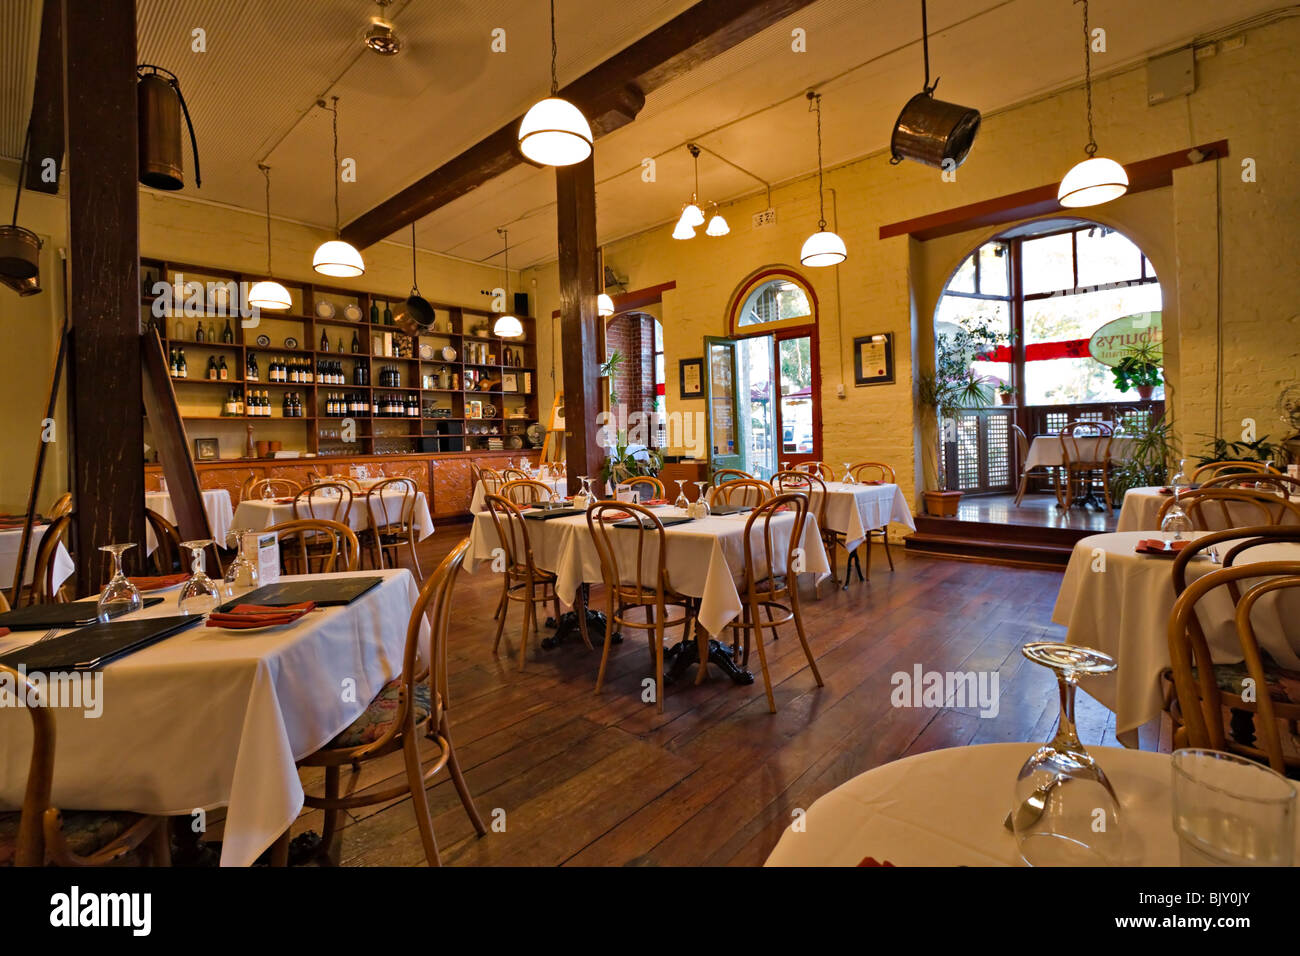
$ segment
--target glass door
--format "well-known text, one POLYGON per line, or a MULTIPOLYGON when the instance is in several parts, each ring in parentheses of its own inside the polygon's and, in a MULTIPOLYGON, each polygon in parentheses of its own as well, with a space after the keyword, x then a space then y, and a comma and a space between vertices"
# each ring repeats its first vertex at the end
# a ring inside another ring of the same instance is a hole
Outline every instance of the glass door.
POLYGON ((707 425, 711 464, 714 471, 723 468, 744 468, 744 457, 738 433, 738 390, 737 375, 738 357, 737 340, 726 338, 705 337, 707 425))
POLYGON ((785 333, 777 336, 775 343, 779 391, 779 402, 777 406, 777 425, 780 437, 778 463, 792 465, 820 459, 820 431, 817 413, 817 396, 814 386, 814 354, 810 335, 785 333))

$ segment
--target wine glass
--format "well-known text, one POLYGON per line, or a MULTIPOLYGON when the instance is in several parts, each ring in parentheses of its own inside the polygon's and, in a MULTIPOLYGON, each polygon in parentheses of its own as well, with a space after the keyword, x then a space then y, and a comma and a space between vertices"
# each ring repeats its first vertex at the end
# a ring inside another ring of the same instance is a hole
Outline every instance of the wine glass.
POLYGON ((842 483, 847 485, 856 484, 856 481, 850 469, 850 462, 844 462, 844 475, 842 483))
POLYGON ((780 461, 780 467, 781 471, 785 471, 789 470, 789 461, 780 461))
POLYGON ((1090 648, 1050 642, 1032 642, 1021 647, 1024 657, 1056 672, 1061 710, 1057 732, 1049 743, 1039 748, 1022 766, 1017 781, 1011 821, 1021 855, 1030 866, 1117 865, 1123 854, 1124 837, 1120 825, 1120 803, 1105 773, 1079 741, 1075 726, 1075 694, 1080 677, 1114 672, 1116 664, 1112 657, 1090 648))
POLYGON ((1185 533, 1189 533, 1194 530, 1192 522, 1178 501, 1177 492, 1175 492, 1175 498, 1161 522, 1160 530, 1167 540, 1174 541, 1182 540, 1185 533))
POLYGON ((594 476, 582 476, 581 480, 583 484, 583 492, 586 498, 590 502, 593 498, 593 491, 592 484, 594 480, 594 476))
POLYGON ((684 511, 689 508, 690 502, 684 493, 684 479, 674 479, 679 489, 679 494, 674 502, 674 507, 681 509, 684 511))
POLYGON ((692 483, 698 487, 698 495, 696 505, 698 517, 708 517, 711 511, 705 492, 708 485, 708 481, 696 481, 692 483))
POLYGON ((589 503, 587 492, 588 479, 584 476, 578 476, 580 487, 574 497, 574 506, 578 508, 586 508, 589 503))
POLYGON ((271 482, 265 482, 262 487, 262 501, 269 501, 273 498, 274 494, 271 482))
POLYGON ((239 529, 228 532, 226 546, 230 546, 232 538, 236 539, 237 555, 228 567, 224 576, 225 592, 229 596, 234 598, 236 591, 252 590, 258 588, 260 575, 257 562, 251 559, 248 553, 248 540, 255 540, 247 529, 239 529))
POLYGON ((121 557, 126 550, 135 547, 135 543, 118 543, 101 546, 100 550, 112 553, 114 561, 114 572, 112 577, 99 598, 97 605, 97 619, 101 622, 107 622, 115 617, 142 609, 143 603, 139 590, 124 574, 121 557))
POLYGON ((178 606, 183 614, 204 614, 213 609, 221 600, 220 591, 207 575, 205 571, 204 549, 213 543, 212 539, 181 542, 181 547, 191 551, 191 575, 183 585, 178 598, 178 606))
POLYGON ((1186 462, 1186 458, 1180 458, 1177 472, 1168 479, 1168 484, 1175 497, 1178 496, 1180 487, 1188 483, 1185 473, 1186 462))

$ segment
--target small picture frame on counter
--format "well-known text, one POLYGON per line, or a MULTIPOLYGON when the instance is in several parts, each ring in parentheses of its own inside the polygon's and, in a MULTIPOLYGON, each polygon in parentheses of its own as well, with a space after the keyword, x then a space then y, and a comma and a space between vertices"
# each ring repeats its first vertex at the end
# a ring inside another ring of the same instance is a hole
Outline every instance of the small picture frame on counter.
POLYGON ((217 438, 214 437, 210 438, 198 438, 194 439, 195 451, 195 460, 204 461, 215 460, 219 458, 219 443, 217 438))

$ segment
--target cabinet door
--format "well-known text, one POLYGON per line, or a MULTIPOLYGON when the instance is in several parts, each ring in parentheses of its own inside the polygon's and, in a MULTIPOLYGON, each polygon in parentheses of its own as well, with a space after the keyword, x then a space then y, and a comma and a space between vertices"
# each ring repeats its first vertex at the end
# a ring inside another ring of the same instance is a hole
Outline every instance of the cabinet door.
POLYGON ((451 458, 438 460, 433 470, 433 487, 432 504, 434 516, 468 514, 472 495, 472 483, 469 459, 451 458))

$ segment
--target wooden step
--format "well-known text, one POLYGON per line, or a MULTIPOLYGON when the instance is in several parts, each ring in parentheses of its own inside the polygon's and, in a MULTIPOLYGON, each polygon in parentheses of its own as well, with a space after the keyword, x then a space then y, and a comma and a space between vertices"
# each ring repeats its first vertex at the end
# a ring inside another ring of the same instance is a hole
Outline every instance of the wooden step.
POLYGON ((919 531, 905 539, 906 551, 932 556, 1028 567, 1059 569, 1067 565, 1073 549, 1072 545, 1020 541, 932 534, 919 531))

